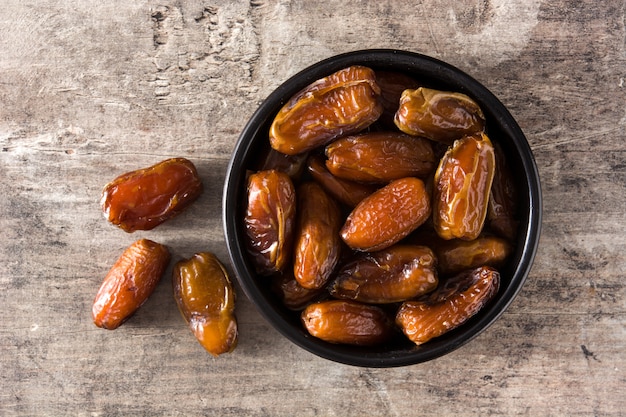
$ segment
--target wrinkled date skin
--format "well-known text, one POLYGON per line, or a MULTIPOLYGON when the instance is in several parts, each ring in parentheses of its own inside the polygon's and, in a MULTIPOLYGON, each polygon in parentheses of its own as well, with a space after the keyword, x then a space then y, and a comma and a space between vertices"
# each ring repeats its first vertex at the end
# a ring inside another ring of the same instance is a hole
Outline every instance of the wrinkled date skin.
POLYGON ((342 224, 340 208, 316 182, 305 182, 297 189, 298 199, 298 219, 294 250, 294 277, 302 287, 310 289, 322 288, 328 281, 339 259, 341 251, 341 242, 339 231, 342 224))
POLYGON ((336 72, 313 83, 290 99, 277 114, 270 128, 270 143, 273 149, 289 155, 299 154, 326 144, 339 137, 361 131, 378 119, 382 112, 382 105, 380 101, 380 89, 376 82, 374 71, 364 66, 352 66, 336 72))
POLYGON ((479 268, 461 273, 455 277, 443 282, 443 285, 434 292, 417 300, 404 302, 399 309, 396 316, 396 323, 410 340, 416 344, 420 345, 449 331, 461 325, 483 308, 497 293, 500 283, 500 275, 495 269, 488 267, 479 267, 479 268))
POLYGON ((424 246, 394 245, 388 249, 364 255, 343 266, 330 286, 329 291, 334 298, 348 299, 371 304, 382 304, 400 302, 423 295, 435 289, 438 283, 436 266, 437 260, 432 250, 424 246))
POLYGON ((438 235, 447 240, 455 238, 466 240, 472 240, 478 237, 484 225, 492 182, 495 168, 494 149, 488 137, 484 134, 465 137, 456 141, 443 157, 435 174, 433 196, 433 217, 434 227, 438 235))
POLYGON ((119 327, 142 306, 155 289, 170 259, 170 253, 166 246, 146 239, 140 239, 131 244, 121 255, 105 277, 95 298, 92 309, 92 317, 95 325, 101 328, 113 330, 119 327))
POLYGON ((132 232, 138 230, 150 230, 181 212, 197 199, 203 191, 203 186, 193 163, 184 158, 171 158, 144 169, 129 172, 120 176, 105 186, 102 193, 101 204, 104 214, 108 221, 127 232, 132 232))
POLYGON ((372 194, 357 205, 347 218, 340 232, 343 240, 350 248, 362 251, 375 251, 387 248, 404 238, 427 220, 431 212, 430 197, 422 180, 414 177, 407 177, 392 182, 372 194))
POLYGON ((283 274, 279 274, 273 277, 273 282, 272 289, 279 297, 285 306, 290 310, 299 311, 305 308, 308 304, 322 295, 326 290, 322 288, 318 289, 308 289, 301 286, 294 277, 293 274, 285 273, 283 274))
POLYGON ((247 207, 244 222, 247 238, 247 247, 259 274, 268 275, 281 270, 290 262, 296 217, 296 196, 294 186, 289 176, 285 173, 272 170, 251 174, 248 179, 247 198, 247 207))
POLYGON ((230 352, 236 347, 238 335, 237 321, 235 315, 235 296, 231 282, 225 269, 218 259, 212 253, 202 252, 196 254, 189 259, 180 261, 174 266, 172 282, 174 297, 180 311, 196 338, 205 349, 214 356, 230 352))
POLYGON ((494 142, 495 160, 496 164, 494 177, 490 194, 487 215, 489 225, 493 231, 511 241, 515 238, 519 222, 516 216, 519 198, 511 170, 501 146, 494 142))
POLYGON ((486 120, 481 108, 469 97, 462 93, 442 91, 421 87, 414 90, 404 90, 395 117, 395 124, 401 131, 411 135, 421 136, 436 141, 452 144, 456 139, 484 131, 486 120))
POLYGON ((353 208, 365 198, 373 193, 377 188, 373 185, 363 184, 356 182, 342 179, 335 176, 327 169, 323 158, 317 155, 309 158, 307 165, 308 172, 315 181, 319 184, 334 198, 348 207, 353 208))
POLYGON ((328 342, 355 345, 373 345, 382 343, 389 339, 393 333, 392 322, 385 312, 378 307, 345 300, 329 300, 310 304, 301 314, 301 319, 308 332, 313 336, 328 342))
POLYGON ((435 169, 435 159, 431 144, 429 140, 404 134, 400 132, 371 132, 359 135, 345 137, 337 140, 326 147, 326 166, 333 175, 348 180, 373 183, 386 183, 390 181, 410 176, 425 177, 435 169))
POLYGON ((494 236, 479 236, 478 238, 470 241, 465 241, 457 239, 446 241, 440 241, 430 246, 437 255, 439 271, 444 275, 460 273, 460 272, 481 266, 489 266, 497 268, 502 266, 512 252, 512 246, 508 241, 502 238, 494 236))

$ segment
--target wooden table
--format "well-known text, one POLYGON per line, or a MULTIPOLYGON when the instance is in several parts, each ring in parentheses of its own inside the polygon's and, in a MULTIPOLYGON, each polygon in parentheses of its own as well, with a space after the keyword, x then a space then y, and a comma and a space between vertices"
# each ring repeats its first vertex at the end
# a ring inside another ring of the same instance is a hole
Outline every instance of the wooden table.
POLYGON ((80 415, 360 416, 365 414, 386 416, 503 415, 617 416, 626 413, 626 285, 626 88, 625 5, 623 1, 510 0, 342 1, 128 1, 10 0, 3 2, 0 25, 0 415, 80 415), (525 287, 501 319, 471 343, 444 357, 424 364, 391 369, 371 369, 346 366, 323 360, 289 343, 267 324, 241 292, 237 306, 241 340, 234 353, 214 359, 195 341, 175 307, 169 279, 163 279, 153 296, 132 319, 115 332, 97 329, 90 320, 91 303, 103 277, 124 248, 142 236, 168 244, 176 260, 202 250, 214 252, 230 268, 222 230, 221 195, 226 166, 240 130, 263 99, 285 79, 314 62, 341 52, 374 47, 397 48, 424 53, 458 66, 486 85, 507 105, 524 130, 537 159, 544 195, 544 222, 538 255, 525 287), (152 231, 127 234, 104 221, 98 202, 103 185, 117 175, 175 156, 187 157, 197 164, 206 192, 186 213, 152 231))

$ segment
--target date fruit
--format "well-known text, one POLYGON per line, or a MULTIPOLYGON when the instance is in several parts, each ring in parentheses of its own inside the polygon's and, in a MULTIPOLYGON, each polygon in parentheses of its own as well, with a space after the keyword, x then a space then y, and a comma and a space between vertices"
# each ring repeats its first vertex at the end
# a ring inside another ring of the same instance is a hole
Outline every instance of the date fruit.
POLYGON ((393 180, 411 176, 424 177, 435 169, 435 159, 430 140, 412 136, 399 132, 371 132, 354 136, 342 137, 326 147, 326 166, 333 175, 348 180, 373 183, 386 183, 393 180))
POLYGON ((382 112, 382 105, 380 101, 380 89, 376 82, 374 71, 369 68, 361 66, 352 66, 336 72, 311 84, 295 95, 280 109, 271 126, 269 134, 271 147, 280 152, 291 155, 302 153, 326 144, 338 137, 359 132, 377 120, 382 112))
POLYGON ((292 247, 296 216, 296 197, 294 185, 287 174, 274 170, 268 170, 251 174, 248 179, 247 196, 247 207, 244 222, 247 238, 247 248, 259 274, 266 275, 282 270, 291 261, 292 247))
POLYGON ((127 232, 132 232, 138 230, 150 230, 181 212, 197 199, 203 191, 203 186, 193 163, 184 158, 171 158, 158 163, 150 167, 126 173, 118 177, 104 187, 101 200, 101 204, 104 214, 108 221, 127 232))
POLYGON ((430 197, 422 180, 414 177, 408 177, 393 181, 364 199, 350 214, 346 220, 340 232, 343 240, 350 248, 362 251, 374 251, 387 248, 404 238, 427 220, 431 212, 430 197))
POLYGON ((457 239, 451 240, 442 240, 430 246, 437 255, 439 271, 445 275, 459 273, 463 271, 481 266, 501 267, 512 252, 512 247, 510 243, 502 238, 494 236, 480 236, 472 241, 465 241, 457 239))
POLYGON ((496 166, 489 200, 487 215, 490 227, 494 232, 511 241, 515 238, 519 222, 516 216, 516 211, 518 206, 519 198, 512 172, 502 148, 496 143, 494 143, 495 159, 496 166))
POLYGON ((341 240, 339 234, 339 230, 342 224, 340 208, 316 182, 305 182, 297 189, 298 199, 298 217, 294 248, 294 277, 303 288, 314 289, 322 288, 328 281, 339 259, 341 248, 341 240))
POLYGON ((449 331, 461 325, 483 308, 495 295, 499 289, 500 275, 495 269, 488 267, 481 267, 462 273, 446 281, 434 292, 417 300, 403 302, 396 315, 396 323, 410 340, 416 344, 420 345, 449 331))
POLYGON ((271 148, 268 148, 258 167, 257 171, 277 170, 286 173, 295 183, 299 180, 305 170, 308 154, 306 153, 294 155, 287 155, 279 152, 271 148))
POLYGON ((326 168, 323 158, 315 155, 309 158, 307 165, 308 172, 314 180, 324 188, 330 195, 341 203, 351 208, 353 208, 366 197, 373 193, 377 188, 373 185, 363 184, 356 182, 342 179, 335 176, 326 168))
POLYGON ((434 178, 433 203, 433 219, 434 227, 439 236, 447 240, 455 238, 466 240, 472 240, 478 237, 484 225, 492 182, 495 168, 494 149, 488 137, 484 133, 472 136, 467 136, 456 141, 449 149, 441 160, 434 178))
POLYGON ((304 309, 308 304, 322 295, 325 291, 325 289, 308 289, 301 286, 294 277, 293 274, 286 270, 286 273, 278 274, 273 277, 273 282, 272 289, 278 296, 286 307, 291 310, 298 311, 304 309))
POLYGON ((483 132, 486 124, 485 117, 481 109, 476 102, 463 93, 442 91, 421 87, 414 90, 404 90, 395 117, 395 124, 402 131, 410 135, 421 136, 433 140, 450 144, 455 140, 467 135, 483 132))
POLYGON ((306 329, 311 335, 327 342, 334 343, 356 345, 373 345, 383 343, 393 335, 393 328, 391 320, 383 310, 376 306, 368 305, 346 300, 329 300, 310 304, 301 314, 301 319, 306 329))
POLYGON ((170 259, 170 254, 166 246, 146 239, 140 239, 131 244, 121 255, 105 277, 95 298, 92 309, 92 317, 95 325, 102 328, 112 330, 120 326, 144 304, 156 287, 170 259))
POLYGON ((236 347, 238 335, 237 321, 235 315, 235 296, 230 279, 224 267, 213 253, 201 252, 188 259, 180 261, 174 266, 172 282, 174 298, 182 315, 200 344, 210 353, 214 356, 230 352, 236 347))
POLYGON ((395 245, 387 249, 363 255, 341 267, 329 290, 333 297, 343 299, 349 299, 370 304, 382 304, 399 302, 423 295, 435 289, 438 283, 436 266, 437 260, 432 250, 424 246, 395 245))
POLYGON ((417 89, 420 85, 415 79, 401 72, 389 71, 376 71, 376 80, 381 90, 381 100, 383 107, 383 113, 378 120, 386 129, 395 128, 394 120, 395 114, 398 108, 399 102, 403 92, 408 89, 417 89))

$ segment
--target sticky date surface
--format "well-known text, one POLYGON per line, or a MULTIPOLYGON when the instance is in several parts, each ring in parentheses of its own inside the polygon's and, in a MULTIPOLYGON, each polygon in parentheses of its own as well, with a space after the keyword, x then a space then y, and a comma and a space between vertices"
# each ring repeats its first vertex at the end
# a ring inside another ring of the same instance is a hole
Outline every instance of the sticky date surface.
POLYGON ((419 345, 443 334, 461 325, 474 315, 495 296, 499 288, 500 280, 500 275, 495 269, 488 267, 480 267, 462 273, 446 281, 434 292, 414 301, 407 301, 402 304, 396 315, 396 323, 410 340, 419 345))
POLYGON ((430 141, 398 132, 372 132, 359 135, 341 138, 326 147, 326 155, 328 159, 326 163, 327 168, 333 175, 347 180, 376 183, 386 183, 390 181, 410 176, 425 177, 435 169, 435 158, 430 141))
POLYGON ((244 222, 247 240, 247 247, 258 273, 267 275, 277 271, 281 271, 290 262, 296 217, 296 198, 294 186, 289 176, 285 173, 274 170, 269 170, 251 174, 248 180, 247 195, 247 207, 244 222))
POLYGON ((201 345, 210 353, 215 356, 232 351, 236 347, 238 334, 237 323, 234 312, 235 297, 231 282, 225 269, 218 259, 212 253, 202 252, 194 255, 189 259, 180 261, 174 266, 172 278, 173 293, 180 312, 201 345))
POLYGON ((342 222, 340 210, 336 202, 328 196, 321 186, 314 182, 306 182, 298 187, 298 217, 294 249, 294 276, 300 285, 306 288, 313 289, 321 288, 326 284, 338 261, 341 249, 341 241, 339 232, 342 222))
POLYGON ((348 299, 371 304, 382 304, 400 302, 425 294, 435 289, 438 283, 436 266, 437 262, 432 250, 424 246, 395 245, 387 249, 363 255, 341 267, 330 287, 330 294, 337 298, 348 299))
POLYGON ((95 325, 102 328, 112 330, 117 328, 129 318, 145 303, 156 287, 170 259, 170 253, 166 246, 147 239, 140 239, 131 244, 121 255, 106 275, 96 295, 92 308, 92 317, 95 325))
POLYGON ((433 208, 433 220, 436 232, 444 239, 451 239, 455 238, 470 240, 477 238, 481 232, 484 225, 495 167, 494 151, 490 140, 484 133, 472 136, 468 136, 456 141, 443 157, 435 174, 434 183, 433 208))
POLYGON ((273 149, 289 155, 299 154, 323 145, 341 136, 358 132, 367 127, 379 118, 383 109, 379 99, 380 89, 376 83, 375 74, 370 68, 359 66, 352 66, 336 72, 313 83, 290 99, 277 114, 270 128, 270 143, 273 149))
POLYGON ((426 221, 431 212, 430 199, 424 184, 419 178, 408 177, 397 180, 378 190, 364 200, 350 213, 341 230, 341 235, 345 243, 353 249, 364 251, 372 251, 384 249, 398 242, 426 221))
POLYGON ((330 300, 310 304, 301 314, 301 319, 308 332, 313 336, 331 343, 339 343, 355 345, 373 345, 382 343, 390 338, 393 332, 392 323, 387 315, 381 308, 352 301, 338 300, 330 300))
POLYGON ((181 212, 198 198, 203 190, 202 183, 192 162, 184 158, 171 158, 147 168, 129 172, 120 176, 105 186, 102 193, 101 203, 105 218, 127 232, 132 232, 138 230, 150 230, 181 212))
POLYGON ((334 176, 327 168, 324 159, 320 156, 314 156, 308 159, 307 168, 308 172, 314 180, 318 183, 335 199, 348 207, 353 208, 365 198, 371 194, 377 189, 375 185, 364 184, 354 181, 347 180, 334 176))
POLYGON ((414 90, 405 90, 402 94, 397 112, 394 120, 397 127, 402 131, 408 134, 425 137, 434 140, 450 144, 455 140, 467 135, 483 132, 486 123, 484 114, 478 104, 465 94, 454 92, 442 91, 421 87, 414 90))

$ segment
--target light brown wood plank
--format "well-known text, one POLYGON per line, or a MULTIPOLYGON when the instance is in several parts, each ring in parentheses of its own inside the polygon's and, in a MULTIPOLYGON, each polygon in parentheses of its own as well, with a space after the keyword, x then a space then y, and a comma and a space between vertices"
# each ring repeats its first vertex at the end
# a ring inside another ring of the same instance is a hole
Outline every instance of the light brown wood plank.
POLYGON ((63 0, 32 2, 8 0, 0 16, 0 319, 0 414, 4 416, 51 415, 106 416, 203 415, 214 416, 390 416, 495 415, 620 416, 626 408, 626 290, 626 57, 623 1, 470 0, 382 1, 228 1, 96 2, 63 0), (373 47, 402 48, 446 60, 471 74, 494 92, 516 117, 535 153, 544 192, 544 221, 539 252, 527 283, 505 314, 487 331, 457 351, 429 363, 393 369, 356 368, 322 360, 288 342, 267 324, 240 290, 237 306, 241 340, 235 352, 213 360, 196 342, 176 308, 168 278, 163 280, 145 306, 116 332, 100 330, 90 322, 91 303, 105 273, 126 246, 139 237, 149 237, 169 245, 176 260, 205 249, 214 252, 230 268, 222 230, 221 197, 227 163, 241 129, 263 99, 284 80, 314 62, 342 52, 373 47), (197 165, 206 193, 182 215, 152 231, 127 234, 105 222, 98 205, 102 187, 116 175, 174 156, 186 156, 197 165))

